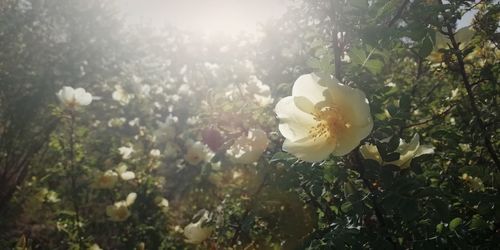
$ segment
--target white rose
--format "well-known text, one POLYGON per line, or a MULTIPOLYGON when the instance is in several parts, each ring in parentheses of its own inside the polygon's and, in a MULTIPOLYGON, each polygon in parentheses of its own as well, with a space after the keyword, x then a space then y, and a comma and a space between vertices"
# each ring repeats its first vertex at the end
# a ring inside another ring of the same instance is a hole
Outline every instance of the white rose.
POLYGON ((95 188, 102 189, 108 189, 113 188, 118 179, 118 174, 115 172, 111 170, 109 170, 105 172, 96 179, 94 183, 95 188))
POLYGON ((92 101, 92 96, 91 94, 87 92, 82 88, 73 89, 72 87, 65 86, 56 94, 59 100, 66 106, 70 108, 74 108, 80 106, 85 106, 89 105, 92 101))
POLYGON ((131 214, 128 208, 131 205, 135 202, 137 195, 136 193, 131 193, 127 196, 126 200, 116 202, 112 205, 107 206, 106 209, 106 213, 110 218, 110 220, 119 222, 127 220, 131 214))
POLYGON ((292 90, 292 95, 281 99, 275 107, 275 112, 280 120, 279 129, 281 133, 286 139, 282 149, 305 161, 314 162, 324 160, 331 154, 338 156, 346 155, 359 145, 360 141, 369 135, 373 127, 373 123, 368 102, 365 95, 362 91, 340 84, 336 78, 326 79, 324 83, 319 83, 319 78, 313 74, 307 74, 299 77, 294 84, 292 90))
POLYGON ((128 159, 132 156, 131 155, 134 151, 133 147, 131 146, 123 146, 119 148, 118 147, 119 153, 122 157, 124 159, 128 159))
POLYGON ((208 211, 205 211, 205 212, 197 222, 188 224, 184 229, 184 236, 186 237, 185 241, 186 243, 195 244, 199 244, 208 238, 209 238, 213 230, 213 227, 205 227, 201 224, 209 220, 208 213, 208 211))
POLYGON ((193 165, 197 165, 205 161, 209 161, 213 153, 209 150, 207 146, 206 146, 200 142, 195 142, 190 145, 184 157, 184 158, 189 164, 193 165))
POLYGON ((431 145, 420 145, 420 141, 418 132, 413 137, 409 144, 404 141, 405 140, 400 139, 400 143, 398 147, 395 152, 398 152, 400 155, 399 159, 394 161, 388 162, 383 162, 383 161, 377 148, 375 145, 367 143, 360 147, 360 152, 365 159, 371 159, 376 161, 380 164, 385 165, 395 165, 403 169, 405 168, 409 168, 411 163, 412 159, 420 156, 426 154, 434 154, 434 147, 431 145))
POLYGON ((232 146, 228 149, 227 153, 234 163, 243 164, 250 164, 255 162, 259 159, 262 154, 266 149, 269 142, 265 132, 259 129, 252 129, 248 131, 248 135, 243 135, 236 139, 232 146))
POLYGON ((115 85, 115 90, 112 94, 112 96, 113 100, 117 101, 122 105, 124 105, 128 104, 132 96, 127 93, 120 85, 115 85))

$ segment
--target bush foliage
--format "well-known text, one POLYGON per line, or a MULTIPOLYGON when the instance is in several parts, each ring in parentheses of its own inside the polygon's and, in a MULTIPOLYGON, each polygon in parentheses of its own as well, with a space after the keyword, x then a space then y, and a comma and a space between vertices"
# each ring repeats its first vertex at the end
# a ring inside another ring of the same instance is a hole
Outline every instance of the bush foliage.
POLYGON ((266 22, 259 33, 208 38, 172 27, 155 30, 147 26, 129 26, 117 15, 112 1, 2 0, 0 4, 0 212, 0 248, 5 249, 213 249, 496 249, 500 243, 500 185, 498 83, 500 73, 498 33, 500 6, 494 1, 325 0, 297 2, 279 19, 266 22), (383 162, 401 159, 400 138, 408 143, 416 132, 420 135, 420 144, 434 147, 434 153, 413 158, 407 169, 362 157, 357 146, 350 154, 314 163, 305 162, 282 150, 283 137, 279 131, 274 106, 280 99, 291 94, 292 83, 301 75, 313 72, 323 79, 334 76, 344 84, 363 91, 369 101, 374 127, 371 133, 360 145, 375 144, 383 162), (257 159, 246 162, 231 154, 231 148, 256 130, 265 132, 268 139, 264 152, 244 156, 257 159), (81 87, 95 97, 89 106, 71 107, 62 105, 55 94, 64 86, 81 87), (186 242, 188 224, 198 222, 210 233, 199 242, 186 242), (457 21, 471 11, 475 13, 471 26, 457 27, 457 21))

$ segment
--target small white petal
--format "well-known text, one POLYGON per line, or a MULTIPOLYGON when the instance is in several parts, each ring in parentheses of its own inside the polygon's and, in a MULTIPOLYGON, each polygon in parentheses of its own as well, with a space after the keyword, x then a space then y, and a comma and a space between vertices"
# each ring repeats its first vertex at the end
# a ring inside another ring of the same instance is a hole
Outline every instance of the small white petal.
POLYGON ((121 179, 126 181, 131 180, 135 178, 135 173, 131 171, 127 171, 122 173, 121 172, 120 177, 123 178, 121 179))
POLYGON ((310 100, 314 104, 322 101, 325 99, 324 94, 328 87, 322 86, 318 83, 319 78, 313 74, 307 74, 299 77, 295 82, 292 89, 292 96, 301 96, 305 97, 310 100))
POLYGON ((434 152, 434 147, 430 145, 421 145, 417 150, 415 154, 415 158, 425 154, 433 154, 434 152))
POLYGON ((317 122, 314 120, 314 116, 307 112, 311 109, 312 105, 308 100, 303 97, 288 96, 280 100, 277 104, 275 110, 277 116, 280 120, 279 129, 282 135, 286 138, 292 141, 296 141, 304 138, 309 136, 309 132, 311 128, 315 126, 317 122))
POLYGON ((126 199, 126 205, 128 206, 132 205, 135 201, 137 197, 137 194, 134 192, 133 192, 129 194, 128 195, 126 199))
POLYGON ((318 162, 326 159, 331 153, 335 147, 335 143, 330 142, 325 138, 305 138, 301 140, 293 142, 287 139, 283 142, 283 150, 292 154, 296 156, 298 159, 309 162, 318 162))

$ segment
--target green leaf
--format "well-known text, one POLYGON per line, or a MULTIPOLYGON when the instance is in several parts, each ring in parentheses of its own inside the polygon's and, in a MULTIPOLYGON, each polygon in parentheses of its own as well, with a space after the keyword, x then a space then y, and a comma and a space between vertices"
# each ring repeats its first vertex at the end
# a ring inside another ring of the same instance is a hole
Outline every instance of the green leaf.
POLYGON ((444 224, 442 223, 440 223, 436 225, 436 231, 437 233, 441 233, 442 232, 444 228, 444 224))
POLYGON ((341 211, 345 213, 346 213, 350 211, 351 211, 353 206, 351 202, 348 201, 344 203, 341 206, 341 211))
POLYGON ((449 225, 449 229, 453 231, 455 231, 457 227, 461 225, 463 220, 459 217, 458 217, 454 218, 454 219, 450 221, 449 225))
POLYGON ((487 228, 488 225, 487 224, 484 220, 481 215, 477 214, 475 214, 472 219, 469 227, 472 229, 482 229, 487 228))
POLYGON ((400 4, 401 0, 389 0, 384 6, 378 10, 376 17, 377 19, 380 17, 384 16, 397 9, 397 8, 400 4))
POLYGON ((359 65, 363 65, 366 59, 367 59, 367 55, 365 51, 363 49, 354 47, 356 48, 352 48, 348 53, 349 56, 352 62, 359 65))
POLYGON ((376 60, 368 60, 364 65, 371 73, 375 75, 380 73, 382 71, 384 64, 382 61, 378 60, 374 59, 376 60))
POLYGON ((418 55, 423 58, 427 57, 432 51, 433 51, 436 37, 436 32, 431 32, 433 33, 428 33, 423 39, 421 42, 421 44, 420 48, 418 52, 418 55))

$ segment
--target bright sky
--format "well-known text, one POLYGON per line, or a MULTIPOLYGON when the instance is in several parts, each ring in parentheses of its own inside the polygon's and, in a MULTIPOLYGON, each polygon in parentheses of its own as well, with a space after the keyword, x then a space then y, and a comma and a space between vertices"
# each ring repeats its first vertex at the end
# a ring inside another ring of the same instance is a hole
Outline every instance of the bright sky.
POLYGON ((157 27, 161 27, 166 23, 171 24, 180 28, 208 33, 217 33, 236 34, 240 32, 254 32, 258 24, 266 21, 271 18, 279 18, 286 10, 286 4, 287 0, 117 0, 122 13, 132 22, 141 22, 150 23, 157 27))

